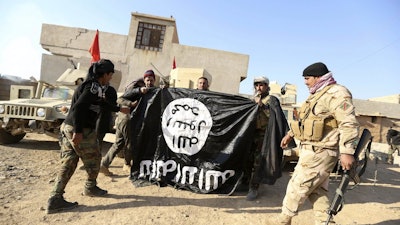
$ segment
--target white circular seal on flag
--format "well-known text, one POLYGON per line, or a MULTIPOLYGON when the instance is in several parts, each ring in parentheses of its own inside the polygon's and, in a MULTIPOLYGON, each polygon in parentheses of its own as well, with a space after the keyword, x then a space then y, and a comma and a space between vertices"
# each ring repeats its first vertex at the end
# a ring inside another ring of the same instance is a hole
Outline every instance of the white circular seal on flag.
POLYGON ((189 98, 180 98, 182 99, 177 99, 169 103, 163 113, 162 118, 162 129, 164 138, 169 148, 174 152, 189 155, 193 155, 199 152, 205 143, 212 126, 212 118, 210 113, 206 106, 201 102, 195 99, 189 98))

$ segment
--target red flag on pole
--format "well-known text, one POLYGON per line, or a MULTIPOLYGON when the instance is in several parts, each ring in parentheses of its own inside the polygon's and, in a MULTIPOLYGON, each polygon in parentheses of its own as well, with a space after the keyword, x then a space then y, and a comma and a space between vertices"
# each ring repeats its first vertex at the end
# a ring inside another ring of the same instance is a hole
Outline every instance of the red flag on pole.
POLYGON ((99 39, 99 33, 97 29, 97 31, 92 44, 89 50, 89 52, 90 52, 92 56, 91 63, 95 62, 100 60, 100 56, 99 39))
POLYGON ((177 68, 176 67, 175 57, 174 56, 172 68, 173 69, 177 68))

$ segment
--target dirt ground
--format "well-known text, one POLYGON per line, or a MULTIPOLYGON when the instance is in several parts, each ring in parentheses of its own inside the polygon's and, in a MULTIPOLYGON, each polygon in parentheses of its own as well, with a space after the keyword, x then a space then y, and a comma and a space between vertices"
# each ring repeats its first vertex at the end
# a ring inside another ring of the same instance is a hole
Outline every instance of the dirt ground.
MULTIPOLYGON (((245 193, 236 193, 231 196, 226 196, 210 194, 198 194, 169 187, 148 186, 135 188, 127 178, 128 173, 122 170, 123 160, 117 157, 109 169, 119 175, 111 178, 100 174, 98 180, 98 185, 102 188, 107 189, 109 193, 107 197, 99 198, 81 196, 86 172, 77 169, 67 186, 65 196, 66 200, 79 202, 79 206, 69 211, 47 215, 45 211, 49 194, 53 186, 58 166, 59 148, 57 141, 44 135, 28 134, 20 143, 0 147, 0 224, 77 224, 138 224, 142 225, 159 224, 220 224, 267 224, 266 220, 280 212, 280 208, 288 180, 291 174, 289 168, 274 186, 265 185, 260 188, 261 196, 257 201, 251 202, 245 200, 245 193)), ((400 170, 398 166, 388 165, 381 162, 369 161, 369 165, 360 185, 353 189, 346 192, 344 209, 334 218, 338 224, 370 224, 391 225, 400 224, 400 170)), ((312 211, 308 202, 302 206, 299 216, 293 218, 293 224, 302 225, 313 224, 312 211)), ((330 195, 333 196, 335 189, 339 183, 339 178, 332 175, 330 195)))

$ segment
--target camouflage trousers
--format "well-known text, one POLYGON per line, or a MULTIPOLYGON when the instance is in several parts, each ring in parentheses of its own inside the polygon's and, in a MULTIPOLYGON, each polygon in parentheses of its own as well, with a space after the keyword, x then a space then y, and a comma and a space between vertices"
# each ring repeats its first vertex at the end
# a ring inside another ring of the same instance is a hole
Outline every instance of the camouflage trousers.
POLYGON ((265 131, 257 131, 254 138, 251 149, 248 156, 248 159, 244 167, 244 175, 242 179, 242 183, 247 184, 249 184, 249 187, 257 189, 259 187, 260 181, 260 176, 256 175, 256 171, 260 171, 258 168, 260 167, 261 161, 261 150, 263 142, 265 131))
POLYGON ((62 196, 64 192, 66 186, 76 169, 80 157, 87 173, 87 179, 85 183, 85 188, 88 188, 96 186, 96 180, 98 176, 100 167, 101 155, 100 149, 98 144, 97 135, 94 129, 84 128, 83 131, 83 139, 81 143, 77 146, 74 145, 72 141, 73 131, 73 127, 69 125, 63 123, 60 129, 61 133, 60 144, 61 149, 60 156, 61 160, 61 165, 51 196, 62 196))
POLYGON ((303 204, 307 198, 311 202, 315 218, 315 224, 320 224, 327 220, 327 214, 326 212, 330 205, 328 195, 329 176, 338 160, 337 153, 332 154, 332 151, 326 150, 315 152, 309 149, 301 149, 299 159, 294 172, 288 184, 285 197, 283 201, 282 212, 286 215, 293 217, 298 213, 299 206, 303 204))
POLYGON ((115 136, 116 134, 116 139, 112 146, 110 148, 105 156, 101 161, 101 165, 107 168, 109 168, 109 166, 112 162, 116 155, 123 150, 124 150, 124 154, 125 164, 127 165, 131 165, 132 157, 131 147, 130 149, 131 144, 129 128, 130 123, 129 122, 129 116, 121 116, 119 115, 116 120, 116 131, 115 136))

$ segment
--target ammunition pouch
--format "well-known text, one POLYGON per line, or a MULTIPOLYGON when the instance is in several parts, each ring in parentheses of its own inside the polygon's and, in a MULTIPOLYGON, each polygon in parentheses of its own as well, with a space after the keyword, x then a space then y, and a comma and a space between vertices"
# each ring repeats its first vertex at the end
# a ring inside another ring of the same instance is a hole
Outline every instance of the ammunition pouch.
POLYGON ((321 141, 326 134, 334 129, 338 127, 337 121, 333 117, 332 115, 326 115, 318 116, 313 114, 313 110, 316 105, 318 100, 324 93, 328 91, 331 86, 327 86, 316 95, 312 100, 308 99, 307 100, 300 109, 299 114, 299 121, 291 121, 290 124, 292 130, 295 138, 301 141, 321 141))
POLYGON ((302 135, 303 132, 303 128, 300 121, 296 121, 296 120, 294 121, 290 121, 290 126, 295 138, 301 141, 303 140, 302 135))
POLYGON ((326 118, 316 117, 312 116, 312 117, 307 118, 301 122, 299 121, 291 121, 290 124, 295 138, 301 141, 321 141, 323 138, 325 134, 338 127, 337 122, 333 117, 324 117, 326 118))

